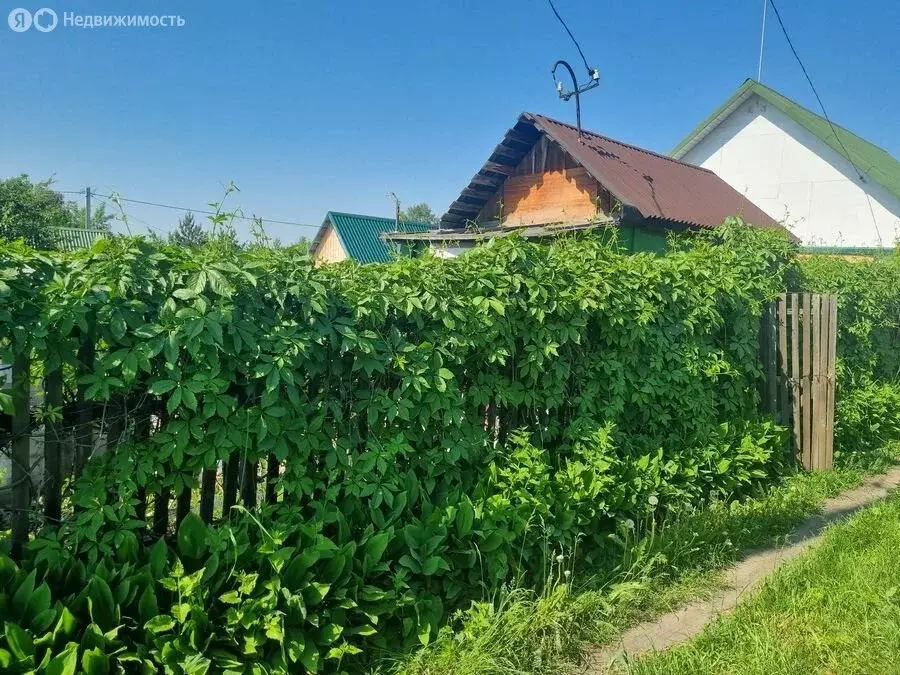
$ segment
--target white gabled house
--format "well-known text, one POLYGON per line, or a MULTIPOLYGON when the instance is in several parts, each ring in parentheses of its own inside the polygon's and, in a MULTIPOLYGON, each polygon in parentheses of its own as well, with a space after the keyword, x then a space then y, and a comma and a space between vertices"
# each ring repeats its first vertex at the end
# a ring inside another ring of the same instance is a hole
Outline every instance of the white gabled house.
POLYGON ((826 247, 892 247, 900 234, 900 163, 886 151, 801 106, 759 82, 747 80, 737 91, 682 141, 670 154, 675 158, 712 170, 774 219, 784 222, 806 245, 826 247))

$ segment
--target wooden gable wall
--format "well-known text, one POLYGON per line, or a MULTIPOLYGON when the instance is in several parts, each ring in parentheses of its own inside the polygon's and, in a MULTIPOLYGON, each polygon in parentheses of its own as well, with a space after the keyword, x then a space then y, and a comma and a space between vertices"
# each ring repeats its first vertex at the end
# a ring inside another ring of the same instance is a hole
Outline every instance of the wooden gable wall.
POLYGON ((608 192, 581 167, 576 160, 553 141, 542 135, 494 195, 482 209, 478 217, 478 222, 490 222, 500 220, 502 225, 511 227, 553 224, 580 224, 608 216, 612 208, 612 200, 608 192))

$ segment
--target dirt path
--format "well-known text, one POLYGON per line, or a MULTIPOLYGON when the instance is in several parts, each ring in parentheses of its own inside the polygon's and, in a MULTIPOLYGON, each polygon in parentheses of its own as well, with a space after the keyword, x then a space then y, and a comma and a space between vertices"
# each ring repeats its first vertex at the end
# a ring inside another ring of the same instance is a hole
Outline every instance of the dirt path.
POLYGON ((699 633, 720 615, 729 611, 750 592, 762 580, 783 563, 793 559, 820 541, 825 527, 885 498, 891 489, 900 486, 900 467, 896 467, 883 474, 869 477, 857 487, 827 501, 819 515, 813 516, 789 535, 790 544, 777 548, 749 551, 741 561, 725 572, 724 588, 708 599, 695 601, 676 611, 660 616, 655 620, 638 625, 621 635, 617 642, 596 649, 588 654, 584 675, 593 675, 620 670, 614 663, 623 663, 623 656, 635 657, 647 652, 664 650, 688 640, 699 633))

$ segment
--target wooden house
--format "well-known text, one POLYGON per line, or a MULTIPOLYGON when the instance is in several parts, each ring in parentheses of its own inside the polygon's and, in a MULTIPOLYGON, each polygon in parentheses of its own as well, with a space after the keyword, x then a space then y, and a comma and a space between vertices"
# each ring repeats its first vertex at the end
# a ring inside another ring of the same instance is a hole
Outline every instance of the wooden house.
POLYGON ((516 231, 528 238, 552 237, 562 232, 611 225, 621 228, 621 241, 632 250, 665 250, 667 231, 717 227, 726 217, 738 215, 755 226, 780 227, 773 219, 709 170, 588 131, 579 132, 575 127, 537 114, 523 113, 444 215, 438 229, 412 233, 386 233, 381 237, 390 241, 420 242, 433 247, 442 255, 454 256, 479 241, 516 231))

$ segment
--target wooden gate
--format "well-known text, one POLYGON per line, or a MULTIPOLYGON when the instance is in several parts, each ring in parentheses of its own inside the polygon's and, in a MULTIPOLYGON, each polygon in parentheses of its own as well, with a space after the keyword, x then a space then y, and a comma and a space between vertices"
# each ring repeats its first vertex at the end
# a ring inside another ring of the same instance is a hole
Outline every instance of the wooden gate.
POLYGON ((803 467, 809 470, 821 470, 833 467, 833 443, 835 396, 835 371, 837 324, 837 296, 806 293, 791 293, 782 295, 765 310, 762 319, 760 352, 764 375, 761 391, 763 411, 774 415, 779 422, 792 430, 792 448, 803 467))

